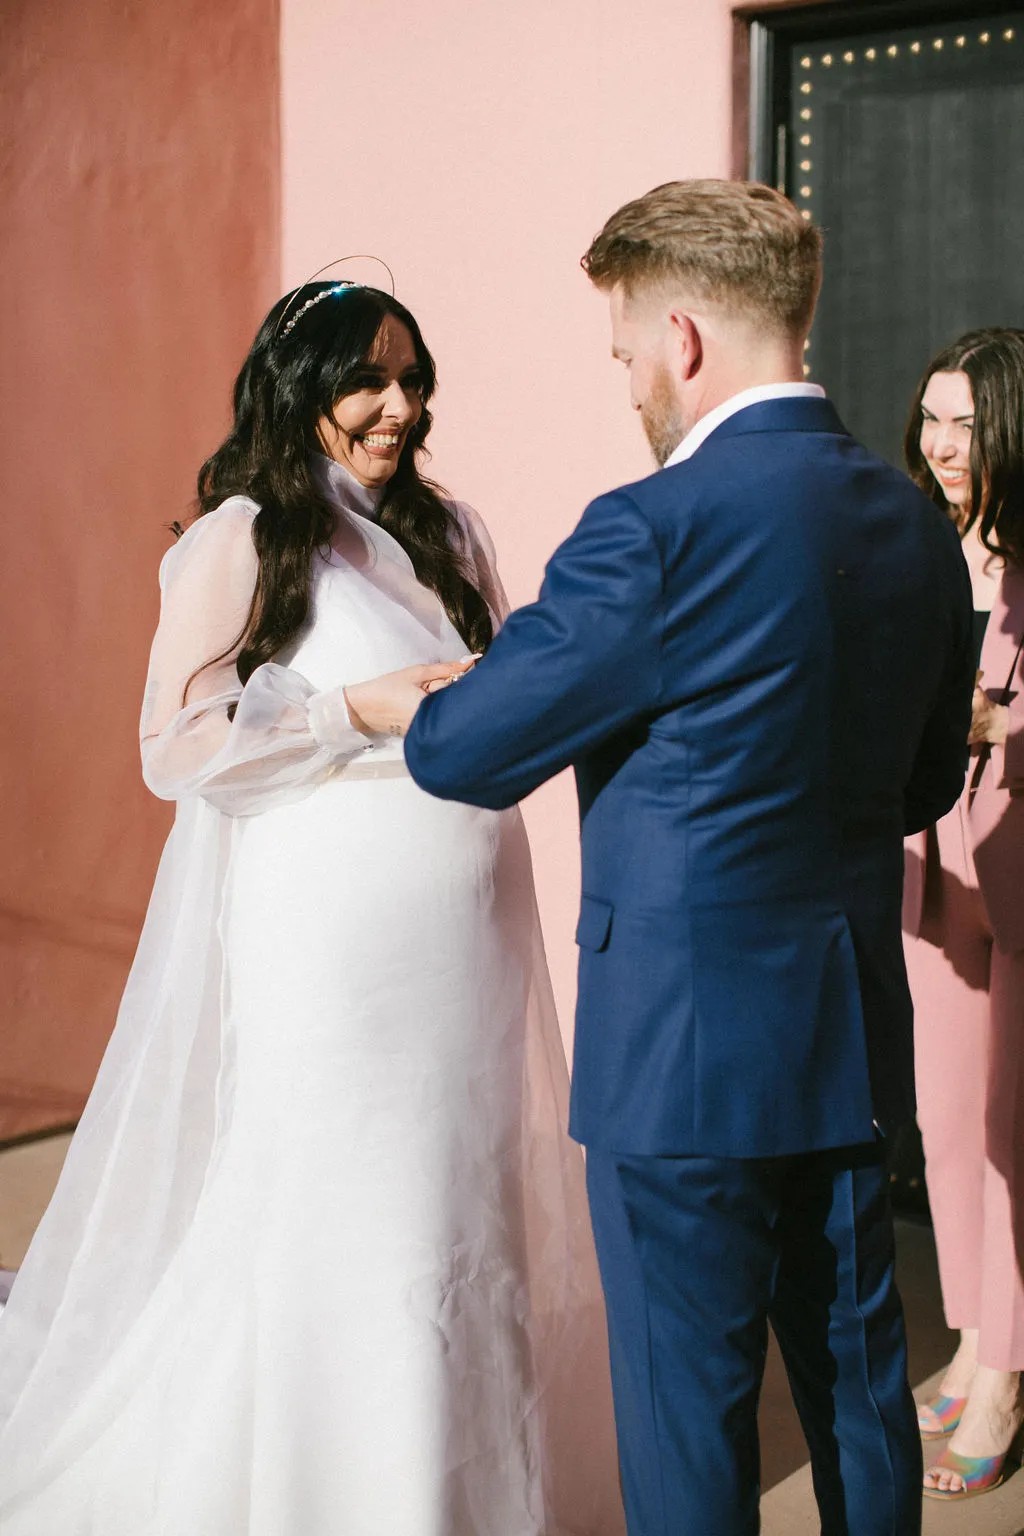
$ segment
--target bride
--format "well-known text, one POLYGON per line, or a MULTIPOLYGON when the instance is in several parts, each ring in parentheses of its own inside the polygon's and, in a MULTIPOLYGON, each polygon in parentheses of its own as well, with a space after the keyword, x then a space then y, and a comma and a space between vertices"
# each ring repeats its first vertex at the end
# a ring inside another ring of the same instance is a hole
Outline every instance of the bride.
POLYGON ((346 713, 344 685, 417 664, 441 686, 487 646, 506 609, 487 532, 471 509, 447 501, 418 471, 435 371, 413 316, 386 292, 354 284, 315 282, 279 301, 262 325, 236 384, 234 429, 200 471, 200 515, 166 557, 141 728, 145 782, 178 807, 115 1031, 56 1191, 0 1320, 0 1531, 9 1536, 617 1536, 622 1530, 601 1311, 577 1152, 563 1134, 565 1071, 537 923, 528 848, 518 811, 492 813, 429 798, 410 781, 399 741, 360 735, 346 713))

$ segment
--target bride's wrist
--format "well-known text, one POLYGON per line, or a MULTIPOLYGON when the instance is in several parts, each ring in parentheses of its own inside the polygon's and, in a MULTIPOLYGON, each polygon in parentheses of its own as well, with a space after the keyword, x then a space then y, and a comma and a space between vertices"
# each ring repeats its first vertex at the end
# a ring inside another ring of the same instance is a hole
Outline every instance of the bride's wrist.
POLYGON ((350 722, 353 728, 368 737, 373 736, 373 732, 359 714, 357 705, 353 701, 353 693, 358 691, 358 685, 354 688, 343 687, 341 691, 347 709, 350 722))

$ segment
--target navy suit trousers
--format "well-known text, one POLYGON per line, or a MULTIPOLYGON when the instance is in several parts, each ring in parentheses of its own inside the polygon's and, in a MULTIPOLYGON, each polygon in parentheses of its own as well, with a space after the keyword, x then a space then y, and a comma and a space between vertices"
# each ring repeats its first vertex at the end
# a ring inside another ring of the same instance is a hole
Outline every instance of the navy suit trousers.
POLYGON ((755 1536, 759 1529, 759 1460, 757 1412, 770 1321, 779 1342, 810 1451, 823 1536, 918 1536, 921 1525, 922 1452, 907 1374, 903 1314, 894 1280, 894 1244, 881 1149, 868 1145, 766 1160, 618 1155, 592 1148, 588 1151, 588 1186, 607 1309, 623 1489, 630 1536, 755 1536))

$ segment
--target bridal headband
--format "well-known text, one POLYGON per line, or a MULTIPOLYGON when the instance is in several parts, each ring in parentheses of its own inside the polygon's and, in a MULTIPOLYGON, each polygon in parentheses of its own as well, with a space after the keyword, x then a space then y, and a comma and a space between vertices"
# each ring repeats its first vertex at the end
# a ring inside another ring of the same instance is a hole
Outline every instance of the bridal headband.
POLYGON ((282 340, 286 337, 305 313, 324 299, 337 295, 351 288, 368 286, 349 280, 342 280, 312 296, 296 309, 282 329, 282 323, 306 287, 325 272, 350 261, 369 260, 382 267, 389 277, 391 297, 395 296, 394 276, 389 266, 381 258, 365 253, 358 253, 333 260, 320 268, 304 281, 295 291, 278 320, 275 339, 282 340))

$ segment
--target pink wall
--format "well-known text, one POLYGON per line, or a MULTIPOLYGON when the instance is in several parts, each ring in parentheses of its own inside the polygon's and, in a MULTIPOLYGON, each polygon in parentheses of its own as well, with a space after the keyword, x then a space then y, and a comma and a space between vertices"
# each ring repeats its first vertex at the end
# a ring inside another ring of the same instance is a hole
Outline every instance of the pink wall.
POLYGON ((228 421, 230 384, 260 315, 278 288, 278 0, 180 0, 174 7, 152 0, 16 0, 5 6, 0 71, 2 235, 2 381, 4 546, 0 569, 4 669, 0 887, 0 1139, 73 1113, 90 1084, 111 1026, 169 818, 140 782, 136 722, 157 603, 156 572, 172 520, 187 514, 196 469, 228 421))
MULTIPOLYGON (((432 471, 449 489, 478 506, 491 527, 513 602, 534 597, 546 559, 594 494, 647 472, 650 464, 621 370, 610 362, 605 301, 591 291, 576 263, 604 218, 625 200, 666 179, 729 173, 731 30, 729 0, 633 0, 629 6, 600 0, 520 0, 520 4, 435 0, 428 6, 400 5, 387 14, 340 0, 282 0, 283 249, 285 282, 299 282, 330 257, 364 250, 383 254, 395 270, 399 294, 420 319, 440 370, 432 471)), ((547 942, 564 1024, 572 1012, 575 960, 572 939, 578 888, 574 795, 566 777, 536 794, 527 806, 547 942)))

